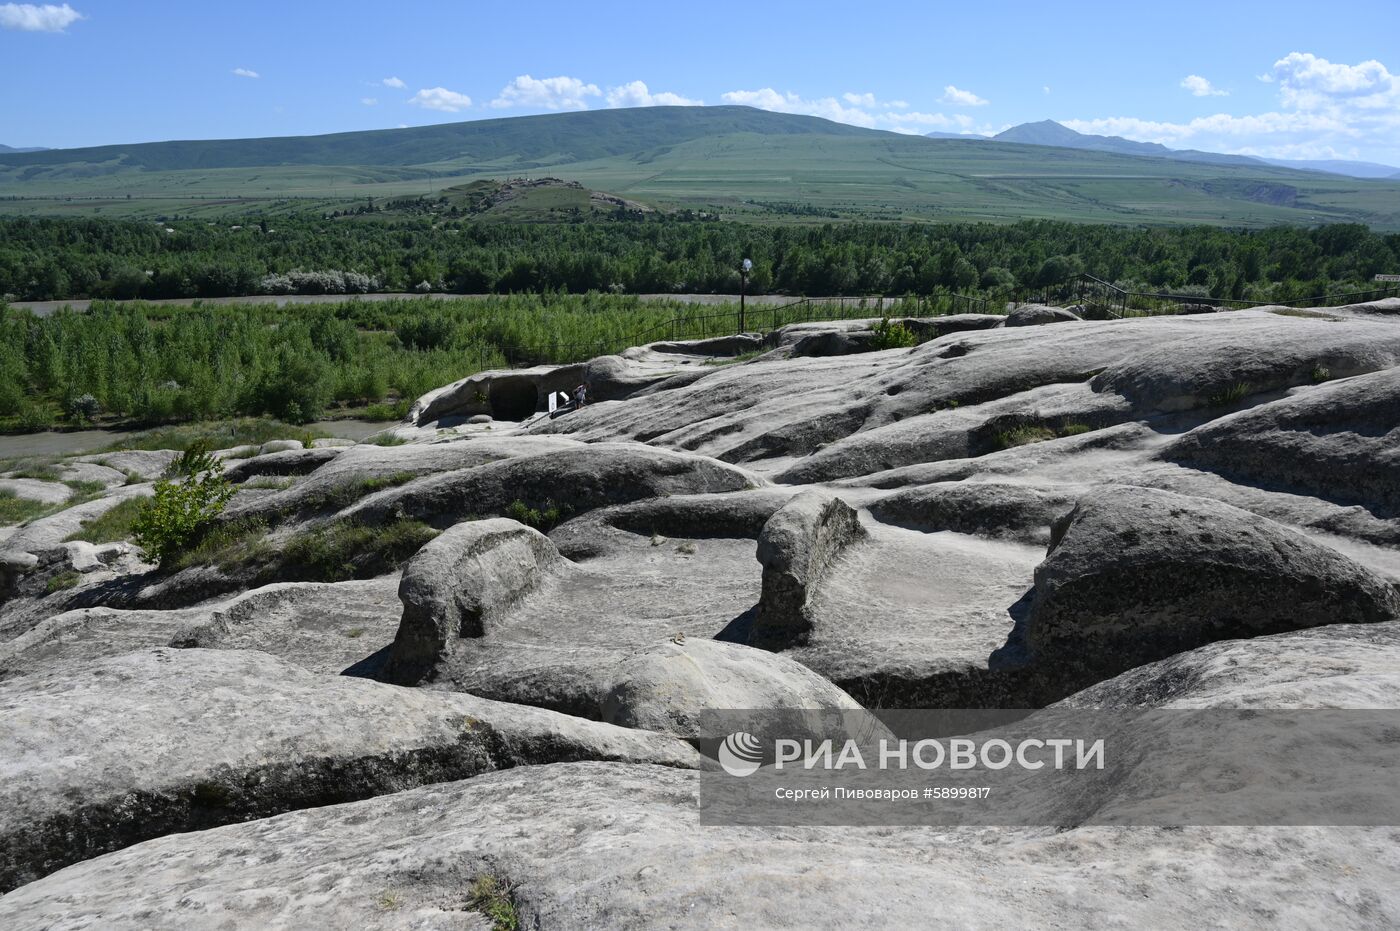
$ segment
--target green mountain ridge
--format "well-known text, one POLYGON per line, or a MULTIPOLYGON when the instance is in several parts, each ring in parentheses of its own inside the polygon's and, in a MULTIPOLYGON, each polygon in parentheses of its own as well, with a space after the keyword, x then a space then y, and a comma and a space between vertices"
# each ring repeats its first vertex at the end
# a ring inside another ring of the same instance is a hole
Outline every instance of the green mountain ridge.
POLYGON ((893 135, 806 116, 774 113, 738 106, 658 107, 602 110, 481 120, 399 129, 373 130, 310 136, 157 142, 0 154, 0 167, 41 167, 118 162, 125 167, 152 170, 180 170, 285 166, 409 166, 448 162, 485 162, 506 159, 541 165, 621 155, 698 138, 744 132, 761 132, 765 134, 893 135))
POLYGON ((376 199, 441 198, 444 190, 482 179, 558 178, 651 207, 700 210, 732 220, 810 222, 850 219, 909 221, 1050 219, 1142 225, 1207 224, 1225 226, 1359 222, 1381 229, 1400 229, 1400 184, 1383 180, 1364 181, 1244 159, 1164 158, 1154 149, 1130 153, 982 138, 927 138, 742 107, 660 107, 563 113, 309 137, 171 142, 0 154, 0 213, 166 217, 299 212, 345 213, 376 199))

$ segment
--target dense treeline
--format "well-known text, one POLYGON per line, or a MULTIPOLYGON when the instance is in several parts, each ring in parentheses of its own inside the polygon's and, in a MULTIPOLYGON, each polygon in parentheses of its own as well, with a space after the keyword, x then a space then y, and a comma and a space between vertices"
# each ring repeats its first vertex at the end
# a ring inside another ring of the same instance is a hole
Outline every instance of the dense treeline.
POLYGON ((1012 224, 763 226, 675 221, 541 225, 438 223, 426 218, 329 220, 316 217, 261 219, 255 217, 222 224, 183 220, 158 223, 96 219, 0 219, 0 294, 16 300, 215 297, 264 293, 441 290, 463 293, 589 292, 660 293, 738 291, 738 263, 745 256, 756 262, 750 289, 800 295, 929 293, 935 289, 1000 291, 1041 285, 1083 271, 1137 290, 1169 290, 1223 298, 1283 300, 1366 284, 1375 273, 1400 271, 1400 234, 1381 235, 1359 225, 1238 231, 1202 227, 1145 229, 1035 221, 1012 224))
POLYGON ((84 314, 66 310, 44 317, 0 305, 0 427, 30 431, 56 424, 119 419, 153 423, 265 414, 298 424, 316 418, 334 402, 356 407, 377 406, 375 416, 400 416, 411 399, 473 372, 506 364, 517 351, 539 360, 583 358, 629 345, 638 332, 704 308, 620 296, 555 294, 438 301, 412 299, 294 306, 230 305, 196 307, 99 304, 84 314))

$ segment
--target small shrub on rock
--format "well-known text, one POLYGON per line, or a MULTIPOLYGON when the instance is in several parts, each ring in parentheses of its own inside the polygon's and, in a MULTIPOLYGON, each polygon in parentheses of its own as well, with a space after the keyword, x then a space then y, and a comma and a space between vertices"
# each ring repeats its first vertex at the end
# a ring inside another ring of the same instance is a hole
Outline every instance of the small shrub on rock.
POLYGON ((222 473, 223 467, 202 444, 194 444, 172 462, 166 477, 156 482, 153 497, 143 504, 132 525, 132 537, 148 557, 164 568, 169 566, 197 539, 224 508, 235 490, 222 473))
POLYGON ((899 348, 909 348, 918 344, 918 337, 914 332, 905 327, 902 323, 893 321, 886 317, 873 327, 874 337, 871 343, 872 347, 876 351, 899 348))
POLYGON ((520 926, 520 917, 513 899, 513 887, 509 881, 497 876, 488 874, 479 877, 472 882, 468 894, 468 908, 478 912, 491 922, 493 931, 517 931, 520 926))
POLYGON ((549 533, 560 521, 568 516, 568 508, 555 505, 552 500, 546 502, 543 508, 533 508, 518 499, 509 504, 505 511, 505 516, 531 527, 543 533, 549 533))

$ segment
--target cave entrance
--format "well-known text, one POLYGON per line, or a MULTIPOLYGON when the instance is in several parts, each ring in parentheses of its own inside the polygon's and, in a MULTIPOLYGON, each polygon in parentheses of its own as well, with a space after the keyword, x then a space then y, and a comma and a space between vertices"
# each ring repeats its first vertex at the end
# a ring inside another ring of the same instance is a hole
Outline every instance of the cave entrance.
POLYGON ((506 380, 493 381, 488 391, 488 397, 493 419, 509 421, 523 421, 532 416, 538 408, 538 391, 535 385, 523 379, 514 378, 506 380))

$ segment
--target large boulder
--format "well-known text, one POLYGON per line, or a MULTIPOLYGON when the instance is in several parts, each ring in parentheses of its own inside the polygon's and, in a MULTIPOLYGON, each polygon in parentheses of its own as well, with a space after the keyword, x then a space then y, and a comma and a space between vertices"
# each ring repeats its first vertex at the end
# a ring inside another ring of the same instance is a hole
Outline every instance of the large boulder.
MULTIPOLYGON (((226 520, 257 518, 274 524, 290 515, 305 515, 339 510, 373 493, 420 476, 468 469, 502 460, 578 448, 581 444, 565 438, 543 437, 477 436, 434 442, 385 446, 362 444, 343 450, 288 488, 255 498, 240 498, 231 503, 222 518, 226 520)), ((314 450, 315 455, 337 450, 314 450)))
POLYGON ((239 483, 257 476, 300 476, 312 472, 344 452, 345 447, 323 447, 306 449, 298 447, 257 455, 249 458, 237 460, 225 468, 224 475, 230 482, 239 483))
POLYGON ((1251 485, 1277 487, 1348 504, 1359 504, 1383 516, 1400 516, 1400 370, 1399 366, 1330 383, 1201 426, 1180 437, 1163 453, 1168 459, 1209 470, 1251 485))
POLYGON ((952 333, 991 329, 1004 326, 1006 318, 1000 314, 972 313, 962 313, 935 317, 915 318, 906 318, 901 321, 906 328, 916 333, 921 342, 941 337, 952 333))
POLYGON ((833 329, 814 332, 804 336, 791 346, 791 357, 823 357, 848 355, 873 351, 876 347, 874 331, 869 329, 849 330, 838 330, 833 329))
POLYGON ((81 671, 66 669, 0 683, 0 709, 7 725, 0 732, 0 891, 8 891, 71 863, 164 834, 198 830, 301 808, 329 805, 517 765, 579 759, 634 760, 678 766, 696 765, 695 752, 673 739, 458 694, 403 689, 361 679, 317 675, 264 654, 253 652, 155 649, 97 661, 81 671))
POLYGON ((828 680, 786 657, 743 645, 680 635, 626 657, 611 671, 615 681, 602 702, 602 719, 609 723, 690 738, 711 736, 703 718, 706 712, 752 710, 858 710, 860 705, 828 680))
POLYGON ((1400 699, 1400 622, 1368 624, 1336 624, 1251 639, 1221 641, 1129 670, 1111 679, 1088 688, 1059 703, 1059 707, 1124 711, 1161 708, 1180 709, 1364 709, 1393 708, 1400 699))
POLYGON ((405 566, 398 593, 404 606, 401 624, 390 654, 384 677, 390 681, 415 685, 457 649, 458 640, 484 637, 504 615, 553 576, 568 572, 569 566, 549 539, 531 528, 506 518, 459 523, 423 547, 405 566))
POLYGON ((0 493, 7 493, 14 497, 49 505, 60 505, 73 496, 73 489, 63 483, 26 478, 0 478, 0 493))
POLYGON ((596 508, 667 495, 737 491, 759 485, 758 479, 743 470, 705 457, 662 450, 638 444, 591 444, 581 447, 486 464, 480 467, 432 475, 374 494, 343 512, 346 517, 373 523, 399 516, 412 517, 442 528, 470 516, 501 515, 517 501, 530 508, 546 511, 555 506, 564 518, 596 508))
POLYGON ((1400 328, 1388 322, 1365 319, 1336 320, 1284 317, 1255 310, 1228 314, 1166 318, 1158 322, 1165 332, 1176 332, 1179 338, 1165 343, 1148 344, 1107 367, 1089 382, 1095 391, 1117 393, 1143 415, 1203 409, 1225 412, 1250 398, 1268 400, 1273 392, 1313 385, 1321 378, 1345 378, 1400 365, 1400 328))
POLYGON ((1114 424, 1132 415, 1130 408, 1117 396, 1096 394, 1083 384, 1041 386, 1004 399, 918 414, 863 431, 832 443, 793 464, 776 477, 783 482, 817 482, 854 477, 916 464, 943 460, 975 458, 1023 443, 1077 436, 1092 429, 1114 424))
POLYGON ((1013 539, 1043 544, 1049 542, 1051 524, 1073 507, 1074 496, 1065 490, 999 482, 958 482, 917 486, 885 497, 870 505, 872 515, 886 523, 927 532, 947 531, 1013 539))
POLYGON ((4 540, 3 549, 18 553, 30 553, 40 557, 61 555, 65 552, 67 539, 82 530, 84 524, 98 518, 131 497, 149 497, 154 491, 148 483, 117 488, 102 497, 66 508, 50 515, 34 520, 19 528, 4 540))
POLYGON ((538 366, 522 369, 479 372, 449 385, 434 390, 416 400, 407 416, 407 422, 417 427, 432 423, 462 421, 473 415, 489 414, 498 421, 524 421, 547 407, 548 393, 555 391, 570 392, 583 380, 585 369, 583 364, 560 366, 538 366))
POLYGON ((85 607, 62 611, 0 645, 0 680, 61 668, 75 670, 100 659, 141 649, 168 646, 262 651, 312 671, 330 675, 351 671, 388 647, 398 629, 402 607, 397 595, 398 578, 392 575, 377 579, 331 583, 283 582, 263 586, 220 601, 208 601, 191 608, 156 610, 85 607))
MULTIPOLYGON (((1338 929, 1392 927, 1400 922, 1392 828, 1069 827, 1065 828, 697 827, 696 775, 662 767, 608 763, 574 763, 505 771, 349 804, 298 811, 255 822, 165 837, 69 868, 0 898, 0 923, 17 928, 185 929, 191 927, 488 928, 487 905, 495 904, 524 928, 648 928, 1129 927, 1195 931, 1203 920, 1230 928, 1323 927, 1338 929), (476 889, 496 889, 495 903, 472 896, 476 889)), ((1119 795, 1152 798, 1140 783, 1126 782, 1119 795)), ((1195 776, 1178 766, 1173 788, 1195 776)))
POLYGON ((670 496, 643 500, 595 510, 558 526, 549 533, 550 538, 569 559, 586 559, 614 550, 613 541, 622 541, 625 546, 631 535, 644 534, 654 539, 675 537, 690 541, 717 538, 747 538, 756 540, 769 518, 793 496, 795 490, 781 486, 769 486, 740 492, 670 496))
POLYGON ((145 480, 153 480, 159 478, 170 464, 180 453, 174 450, 125 450, 114 452, 94 454, 77 457, 74 461, 78 463, 94 463, 124 474, 134 474, 145 480))
POLYGON ((127 475, 113 468, 90 462, 75 461, 65 462, 60 468, 59 477, 63 482, 96 482, 110 488, 126 484, 127 475))
POLYGON ((1005 327, 1014 327, 1035 326, 1083 320, 1080 316, 1068 309, 1037 304, 1023 304, 1007 314, 1004 323, 1005 327))
POLYGON ((768 649, 779 649, 802 643, 812 629, 812 621, 808 604, 821 580, 844 551, 867 537, 856 512, 842 500, 823 492, 811 491, 798 495, 773 514, 764 527, 758 540, 757 557, 762 567, 762 595, 749 639, 750 644, 768 649))
POLYGON ((1040 662, 1064 670, 1067 682, 1082 674, 1081 685, 1137 665, 1216 641, 1338 623, 1370 623, 1400 619, 1400 594, 1389 583, 1342 554, 1268 520, 1220 502, 1141 487, 1106 486, 1082 497, 1072 512, 1055 524, 1049 555, 1035 571, 1035 599, 1026 628, 1028 642, 1040 662))

